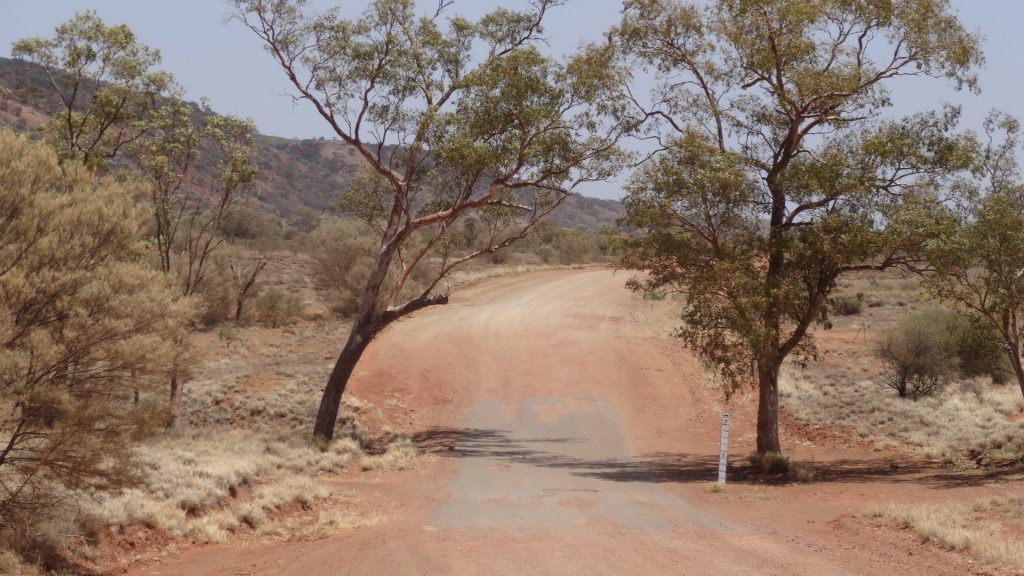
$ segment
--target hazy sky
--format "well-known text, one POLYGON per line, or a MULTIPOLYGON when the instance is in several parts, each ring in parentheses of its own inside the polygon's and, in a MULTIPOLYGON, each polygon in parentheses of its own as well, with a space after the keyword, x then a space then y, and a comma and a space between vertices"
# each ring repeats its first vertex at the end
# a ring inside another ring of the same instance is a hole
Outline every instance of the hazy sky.
MULTIPOLYGON (((0 0, 0 56, 9 56, 11 43, 26 36, 49 36, 57 25, 73 16, 74 12, 93 8, 108 23, 128 23, 143 43, 161 50, 164 69, 170 71, 187 90, 189 99, 209 98, 215 110, 253 118, 262 133, 290 137, 332 136, 325 123, 304 106, 293 106, 285 77, 261 47, 257 38, 236 22, 225 22, 231 6, 219 0, 0 0)), ((1019 26, 1024 16, 1024 3, 1019 0, 952 0, 963 22, 971 29, 980 29, 985 39, 986 67, 981 76, 982 94, 957 93, 938 81, 906 81, 892 86, 898 111, 907 112, 935 107, 945 101, 964 106, 966 126, 977 127, 990 109, 997 108, 1024 118, 1021 74, 1024 69, 1024 37, 1019 26)), ((574 0, 552 12, 545 26, 553 53, 569 52, 583 40, 595 40, 617 20, 621 0, 574 0)), ((519 8, 528 6, 527 0, 456 0, 453 10, 473 18, 496 6, 519 8)), ((346 14, 356 14, 367 1, 314 0, 314 4, 323 8, 340 4, 346 14)), ((586 194, 605 197, 620 197, 620 184, 608 182, 583 190, 586 194)), ((435 5, 432 1, 420 0, 424 6, 435 5)))

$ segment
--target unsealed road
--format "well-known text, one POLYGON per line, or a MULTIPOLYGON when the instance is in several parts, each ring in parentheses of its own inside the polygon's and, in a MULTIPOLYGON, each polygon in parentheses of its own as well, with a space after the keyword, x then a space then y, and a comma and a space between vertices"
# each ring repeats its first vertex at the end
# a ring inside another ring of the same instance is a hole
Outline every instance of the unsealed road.
MULTIPOLYGON (((940 485, 923 488, 912 481, 850 481, 802 487, 735 486, 723 495, 706 490, 715 475, 720 394, 707 386, 705 374, 678 342, 666 336, 671 324, 672 302, 645 302, 623 289, 625 276, 602 270, 544 272, 490 280, 455 295, 450 305, 427 310, 390 328, 372 345, 355 376, 350 391, 382 408, 396 426, 414 434, 428 456, 413 471, 347 480, 344 488, 366 494, 365 514, 382 512, 385 523, 315 542, 228 545, 192 550, 164 563, 137 569, 136 574, 184 575, 287 575, 664 574, 778 574, 782 575, 965 574, 974 569, 949 554, 916 543, 911 535, 871 524, 858 513, 873 502, 929 499, 940 485)), ((753 436, 748 412, 734 412, 734 454, 749 453, 753 436)))

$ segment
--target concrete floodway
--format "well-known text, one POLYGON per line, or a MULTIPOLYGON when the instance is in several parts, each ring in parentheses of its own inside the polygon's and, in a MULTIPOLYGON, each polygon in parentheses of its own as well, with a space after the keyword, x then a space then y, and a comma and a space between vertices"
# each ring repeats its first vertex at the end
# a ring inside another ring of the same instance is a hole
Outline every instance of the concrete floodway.
POLYGON ((522 401, 512 414, 503 414, 501 403, 496 400, 483 400, 469 413, 463 424, 466 431, 457 443, 458 471, 452 482, 452 499, 435 509, 433 519, 435 526, 449 528, 494 527, 543 527, 580 524, 590 518, 610 520, 633 529, 657 529, 666 527, 665 516, 694 521, 710 528, 725 529, 725 524, 706 515, 697 513, 681 499, 668 493, 655 483, 639 481, 623 482, 635 467, 620 420, 606 400, 581 398, 530 398, 522 401))

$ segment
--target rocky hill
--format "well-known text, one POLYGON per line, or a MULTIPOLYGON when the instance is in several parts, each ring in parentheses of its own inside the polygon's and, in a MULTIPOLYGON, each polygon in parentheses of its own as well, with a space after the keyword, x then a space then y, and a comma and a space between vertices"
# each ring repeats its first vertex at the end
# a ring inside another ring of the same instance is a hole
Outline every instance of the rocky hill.
MULTIPOLYGON (((362 161, 354 148, 340 141, 324 139, 291 139, 259 134, 258 139, 257 161, 261 171, 257 197, 265 208, 289 220, 303 219, 314 213, 331 213, 362 161)), ((20 132, 35 132, 47 117, 43 110, 54 108, 53 94, 46 77, 38 67, 18 60, 0 58, 0 91, 7 89, 7 94, 0 93, 0 123, 20 132)), ((566 201, 552 216, 554 222, 564 228, 595 230, 603 226, 613 226, 624 211, 620 202, 576 195, 566 201)), ((196 182, 213 181, 213 163, 199 165, 196 182)))

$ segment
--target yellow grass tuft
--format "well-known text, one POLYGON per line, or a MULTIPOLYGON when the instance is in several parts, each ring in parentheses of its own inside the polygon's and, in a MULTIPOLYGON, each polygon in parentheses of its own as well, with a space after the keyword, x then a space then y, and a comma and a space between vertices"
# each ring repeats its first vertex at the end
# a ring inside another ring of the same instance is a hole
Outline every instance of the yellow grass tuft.
POLYGON ((916 452, 928 458, 947 463, 964 463, 982 456, 997 460, 1017 460, 1024 454, 1024 422, 1012 422, 1010 418, 1024 410, 1024 399, 1015 386, 993 386, 984 381, 969 381, 950 387, 940 395, 915 400, 899 399, 894 392, 871 380, 850 381, 844 378, 826 379, 809 370, 805 372, 790 369, 783 372, 780 389, 782 406, 790 416, 809 423, 845 427, 880 445, 916 452))
POLYGON ((1015 570, 1024 570, 1024 541, 1018 536, 1024 528, 1024 511, 1020 496, 980 499, 972 503, 919 506, 891 506, 870 510, 867 515, 895 520, 902 527, 913 530, 922 540, 950 550, 967 551, 984 561, 1006 569, 1015 570))

